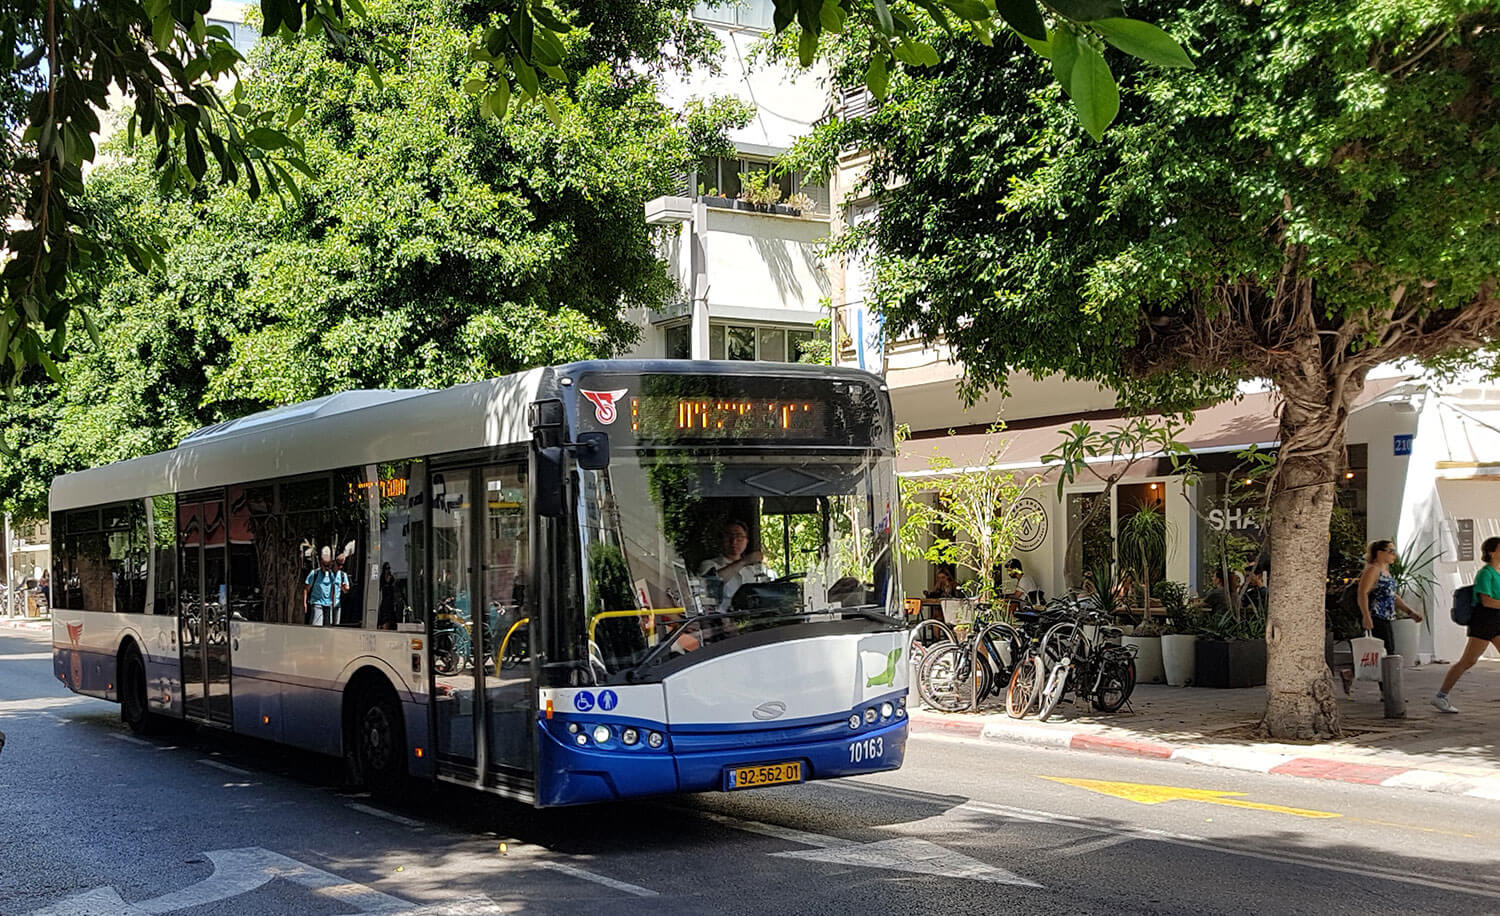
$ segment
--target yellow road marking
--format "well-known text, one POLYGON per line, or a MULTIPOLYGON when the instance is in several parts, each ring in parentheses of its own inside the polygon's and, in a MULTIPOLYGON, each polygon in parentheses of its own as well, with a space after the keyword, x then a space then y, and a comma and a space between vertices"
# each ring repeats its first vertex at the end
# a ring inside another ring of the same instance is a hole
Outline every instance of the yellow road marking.
POLYGON ((1339 818, 1344 816, 1338 813, 1297 808, 1238 800, 1247 793, 1072 778, 1041 776, 1045 779, 1143 804, 1153 805, 1171 801, 1190 801, 1271 812, 1309 818, 1339 818))

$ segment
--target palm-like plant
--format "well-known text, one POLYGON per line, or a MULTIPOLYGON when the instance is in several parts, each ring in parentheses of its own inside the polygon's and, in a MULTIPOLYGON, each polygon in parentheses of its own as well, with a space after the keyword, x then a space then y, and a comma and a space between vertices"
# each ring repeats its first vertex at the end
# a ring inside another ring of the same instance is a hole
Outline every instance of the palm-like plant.
POLYGON ((1413 594, 1422 596, 1424 615, 1426 610, 1425 596, 1436 583, 1432 568, 1439 554, 1436 544, 1430 543, 1419 549, 1412 543, 1398 551, 1397 558, 1388 565, 1388 571, 1393 580, 1393 592, 1402 595, 1413 594))
MULTIPOLYGON (((1154 503, 1141 503, 1130 517, 1120 525, 1119 537, 1122 565, 1134 572, 1139 581, 1143 596, 1151 595, 1151 577, 1153 570, 1164 565, 1168 527, 1165 515, 1154 503)), ((1142 608, 1143 621, 1149 614, 1149 607, 1142 608)), ((1149 605, 1149 597, 1144 602, 1149 605)))

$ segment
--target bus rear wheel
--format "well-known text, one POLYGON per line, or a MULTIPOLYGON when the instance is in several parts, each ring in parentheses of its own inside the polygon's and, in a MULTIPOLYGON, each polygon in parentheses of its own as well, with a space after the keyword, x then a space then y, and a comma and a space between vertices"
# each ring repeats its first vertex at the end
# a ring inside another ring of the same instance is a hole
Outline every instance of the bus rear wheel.
POLYGON ((360 776, 372 793, 379 797, 390 798, 401 794, 406 782, 406 771, 404 726, 401 711, 394 697, 388 692, 364 691, 358 698, 354 723, 354 752, 360 776))
POLYGON ((138 650, 132 646, 125 651, 120 660, 118 677, 120 686, 121 719, 136 735, 158 735, 163 729, 163 719, 149 710, 144 662, 138 650))

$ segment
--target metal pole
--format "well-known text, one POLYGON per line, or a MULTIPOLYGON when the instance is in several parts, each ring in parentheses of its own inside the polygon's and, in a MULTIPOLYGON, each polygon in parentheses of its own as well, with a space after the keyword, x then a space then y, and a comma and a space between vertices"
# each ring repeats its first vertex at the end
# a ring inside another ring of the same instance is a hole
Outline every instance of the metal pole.
POLYGON ((7 511, 4 515, 4 550, 7 615, 13 617, 15 616, 15 606, 16 590, 14 586, 14 569, 11 553, 12 546, 11 527, 11 514, 7 511))
POLYGON ((1403 672, 1404 661, 1401 655, 1386 655, 1381 662, 1381 692, 1384 705, 1384 714, 1386 718, 1404 718, 1406 714, 1406 701, 1404 695, 1403 672))

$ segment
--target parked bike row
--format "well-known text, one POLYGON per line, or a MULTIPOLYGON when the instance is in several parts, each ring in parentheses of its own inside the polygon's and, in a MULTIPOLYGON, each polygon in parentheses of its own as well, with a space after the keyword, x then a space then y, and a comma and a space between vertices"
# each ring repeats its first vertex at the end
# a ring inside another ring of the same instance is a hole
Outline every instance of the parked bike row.
POLYGON ((1127 703, 1136 683, 1135 647, 1118 645, 1120 633, 1088 598, 1070 596, 1055 598, 1042 608, 977 606, 971 623, 952 626, 937 620, 920 621, 913 629, 910 658, 919 699, 933 709, 950 712, 976 710, 991 697, 1003 702, 1007 714, 1021 719, 1034 711, 1043 722, 1056 713, 1064 697, 1072 696, 1076 704, 1089 703, 1099 712, 1114 713, 1127 703))

